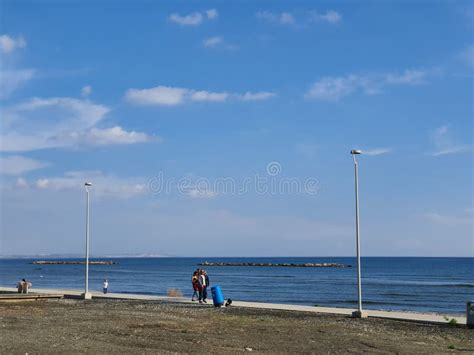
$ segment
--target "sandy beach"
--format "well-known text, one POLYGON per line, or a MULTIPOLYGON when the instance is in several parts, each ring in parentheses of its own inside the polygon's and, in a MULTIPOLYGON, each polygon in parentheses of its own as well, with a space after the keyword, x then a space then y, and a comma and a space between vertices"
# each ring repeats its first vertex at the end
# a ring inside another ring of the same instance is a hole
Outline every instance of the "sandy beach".
POLYGON ((149 301, 97 300, 89 301, 63 299, 25 302, 0 303, 0 322, 1 332, 0 353, 26 354, 67 353, 232 353, 244 352, 285 353, 425 353, 474 352, 474 332, 463 326, 431 325, 399 321, 376 319, 352 319, 345 316, 271 310, 249 309, 233 307, 218 309, 207 306, 149 301))

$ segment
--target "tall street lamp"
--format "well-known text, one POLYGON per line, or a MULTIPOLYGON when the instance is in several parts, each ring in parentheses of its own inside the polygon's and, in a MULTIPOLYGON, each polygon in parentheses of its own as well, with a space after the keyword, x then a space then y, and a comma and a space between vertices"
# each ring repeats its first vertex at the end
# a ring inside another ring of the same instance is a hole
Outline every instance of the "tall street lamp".
POLYGON ((359 215, 359 205, 358 182, 358 164, 356 159, 356 155, 362 154, 362 150, 351 150, 351 154, 353 158, 354 163, 355 181, 355 189, 356 211, 356 240, 357 262, 357 272, 358 294, 358 307, 357 311, 353 312, 352 316, 356 318, 362 318, 367 316, 362 309, 362 301, 361 278, 361 269, 360 250, 359 215))
POLYGON ((89 291, 88 285, 89 263, 89 189, 92 185, 92 183, 90 182, 85 182, 84 185, 86 193, 87 198, 86 207, 86 254, 85 259, 86 257, 85 264, 85 290, 82 296, 83 296, 84 299, 91 299, 92 297, 91 293, 89 291))

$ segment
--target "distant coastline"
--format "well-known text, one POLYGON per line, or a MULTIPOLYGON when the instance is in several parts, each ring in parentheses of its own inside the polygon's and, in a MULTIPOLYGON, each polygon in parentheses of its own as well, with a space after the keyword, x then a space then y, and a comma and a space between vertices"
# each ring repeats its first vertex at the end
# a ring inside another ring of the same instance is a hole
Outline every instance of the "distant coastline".
MULTIPOLYGON (((76 265, 85 264, 85 261, 72 261, 56 260, 52 261, 50 260, 48 261, 44 260, 40 260, 38 261, 33 261, 32 264, 39 265, 76 265)), ((117 262, 113 261, 89 261, 88 264, 91 265, 111 265, 118 264, 117 262)))

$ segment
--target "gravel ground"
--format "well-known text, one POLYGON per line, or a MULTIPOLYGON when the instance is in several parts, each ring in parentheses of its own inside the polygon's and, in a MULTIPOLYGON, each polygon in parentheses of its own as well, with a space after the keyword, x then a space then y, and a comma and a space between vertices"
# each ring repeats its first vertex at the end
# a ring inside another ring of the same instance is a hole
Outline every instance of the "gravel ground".
POLYGON ((458 352, 474 353, 474 331, 463 326, 431 325, 376 319, 352 319, 344 316, 284 311, 251 309, 231 307, 221 309, 195 304, 180 304, 145 301, 94 300, 90 301, 63 299, 24 302, 0 303, 0 354, 14 354, 129 353, 186 353, 195 352, 218 353, 254 352, 275 353, 420 353, 428 354, 458 352))

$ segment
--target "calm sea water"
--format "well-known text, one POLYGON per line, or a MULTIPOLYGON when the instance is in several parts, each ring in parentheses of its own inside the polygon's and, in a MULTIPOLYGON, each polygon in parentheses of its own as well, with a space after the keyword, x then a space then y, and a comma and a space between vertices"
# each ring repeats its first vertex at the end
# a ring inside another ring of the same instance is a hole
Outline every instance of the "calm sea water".
MULTIPOLYGON (((135 293, 164 295, 169 288, 178 288, 189 298, 192 293, 190 279, 199 262, 208 261, 294 263, 317 262, 334 262, 352 265, 352 268, 335 269, 325 268, 234 267, 207 267, 211 283, 220 285, 226 298, 241 300, 295 304, 343 307, 356 307, 357 292, 356 281, 356 263, 354 258, 329 258, 316 257, 312 258, 122 258, 100 259, 117 261, 117 265, 91 265, 89 287, 94 290, 101 290, 103 278, 109 278, 109 292, 135 293)), ((372 309, 424 311, 461 314, 465 312, 466 301, 474 301, 474 258, 371 258, 362 258, 363 303, 365 308, 372 309)), ((64 288, 79 289, 83 287, 84 279, 84 265, 34 265, 30 262, 37 259, 0 259, 0 286, 14 286, 18 280, 24 277, 32 281, 34 288, 64 288)))

